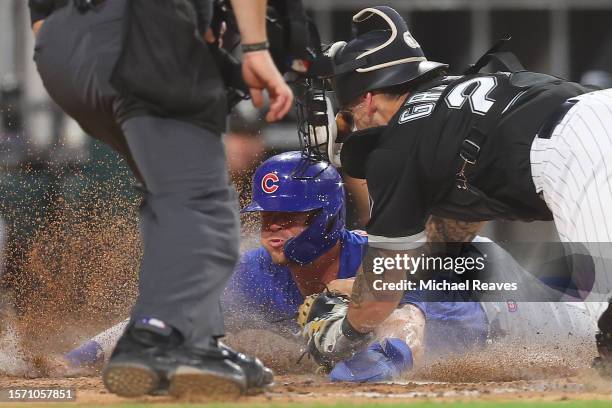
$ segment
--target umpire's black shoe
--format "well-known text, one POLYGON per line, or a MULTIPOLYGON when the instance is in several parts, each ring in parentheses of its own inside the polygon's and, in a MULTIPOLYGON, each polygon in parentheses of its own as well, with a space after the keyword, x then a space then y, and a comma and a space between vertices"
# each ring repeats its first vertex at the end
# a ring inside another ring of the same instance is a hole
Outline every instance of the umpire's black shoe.
POLYGON ((272 370, 264 366, 262 362, 257 357, 251 357, 243 353, 237 352, 221 342, 219 342, 219 347, 229 353, 230 359, 241 367, 246 376, 247 384, 247 392, 252 395, 263 392, 267 386, 273 385, 274 375, 272 370))
POLYGON ((106 387, 110 392, 121 396, 132 397, 148 394, 157 393, 167 387, 169 394, 178 397, 204 397, 210 399, 233 399, 246 392, 246 377, 242 369, 235 363, 231 361, 230 353, 215 347, 208 350, 192 350, 183 345, 183 339, 180 333, 158 321, 150 320, 146 322, 138 322, 129 327, 120 339, 103 373, 103 380, 106 387))
POLYGON ((607 309, 598 320, 598 325, 599 331, 596 335, 596 343, 599 356, 594 359, 593 363, 593 367, 597 369, 602 376, 612 378, 612 303, 609 303, 607 309))
POLYGON ((239 365, 233 362, 228 352, 219 348, 213 348, 206 350, 196 350, 180 347, 169 352, 169 356, 177 361, 176 368, 168 373, 167 377, 169 382, 168 393, 179 398, 203 397, 207 399, 220 400, 234 399, 247 392, 247 380, 244 372, 239 365))

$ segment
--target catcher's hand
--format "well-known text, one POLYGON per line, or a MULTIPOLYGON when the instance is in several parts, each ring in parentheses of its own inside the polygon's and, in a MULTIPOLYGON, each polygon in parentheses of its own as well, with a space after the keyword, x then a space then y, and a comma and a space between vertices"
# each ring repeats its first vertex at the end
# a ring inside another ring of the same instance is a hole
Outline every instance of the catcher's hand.
POLYGON ((363 334, 355 331, 346 319, 349 302, 348 297, 338 294, 325 292, 308 296, 298 310, 298 323, 302 328, 302 335, 307 345, 307 351, 317 363, 328 369, 332 368, 337 362, 348 358, 356 351, 366 345, 371 338, 371 334, 363 334))

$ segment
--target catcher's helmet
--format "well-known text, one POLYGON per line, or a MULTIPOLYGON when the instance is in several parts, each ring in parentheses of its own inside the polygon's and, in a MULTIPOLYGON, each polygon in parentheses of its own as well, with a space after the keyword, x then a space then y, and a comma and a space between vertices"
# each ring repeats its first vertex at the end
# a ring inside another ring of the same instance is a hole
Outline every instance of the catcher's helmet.
POLYGON ((408 83, 429 74, 448 68, 448 65, 427 60, 419 44, 412 36, 405 21, 397 11, 387 6, 377 6, 363 9, 353 16, 353 26, 355 37, 347 43, 335 43, 327 54, 332 60, 332 81, 336 97, 341 106, 345 106, 359 96, 369 91, 375 90, 408 83))
POLYGON ((335 245, 340 237, 345 227, 344 189, 340 175, 332 165, 323 161, 317 161, 296 151, 283 153, 272 157, 260 165, 254 175, 252 187, 252 202, 241 211, 246 212, 270 211, 275 212, 301 212, 319 210, 307 228, 299 235, 287 241, 284 248, 285 255, 291 260, 300 264, 306 264, 312 262, 335 245))

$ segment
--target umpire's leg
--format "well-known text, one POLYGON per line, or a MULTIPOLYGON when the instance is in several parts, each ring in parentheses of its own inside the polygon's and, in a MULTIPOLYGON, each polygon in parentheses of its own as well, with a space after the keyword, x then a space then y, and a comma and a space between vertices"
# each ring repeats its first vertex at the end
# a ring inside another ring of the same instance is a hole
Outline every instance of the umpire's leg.
POLYGON ((155 317, 178 329, 185 336, 187 344, 197 347, 208 347, 211 337, 223 335, 223 319, 219 303, 221 293, 233 270, 238 255, 239 227, 237 204, 235 193, 228 180, 224 149, 220 136, 200 127, 181 121, 148 116, 140 116, 128 120, 122 125, 130 150, 146 184, 148 192, 141 210, 141 225, 144 253, 140 270, 140 293, 132 313, 132 319, 155 317))

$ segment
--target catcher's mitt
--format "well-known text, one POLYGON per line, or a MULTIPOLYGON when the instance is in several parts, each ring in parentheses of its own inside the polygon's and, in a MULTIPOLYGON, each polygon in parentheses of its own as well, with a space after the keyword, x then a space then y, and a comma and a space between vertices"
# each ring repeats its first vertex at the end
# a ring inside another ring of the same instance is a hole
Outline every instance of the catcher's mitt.
POLYGON ((347 296, 340 294, 328 291, 321 293, 307 296, 304 301, 299 307, 297 321, 299 325, 303 328, 310 322, 321 318, 331 313, 340 313, 344 316, 348 308, 349 300, 347 296))
POLYGON ((344 295, 331 292, 325 292, 308 296, 299 308, 297 321, 302 328, 302 335, 307 344, 307 351, 319 365, 329 370, 339 361, 349 357, 371 337, 367 335, 361 335, 357 338, 353 337, 349 338, 343 332, 343 324, 348 311, 349 299, 344 295))

